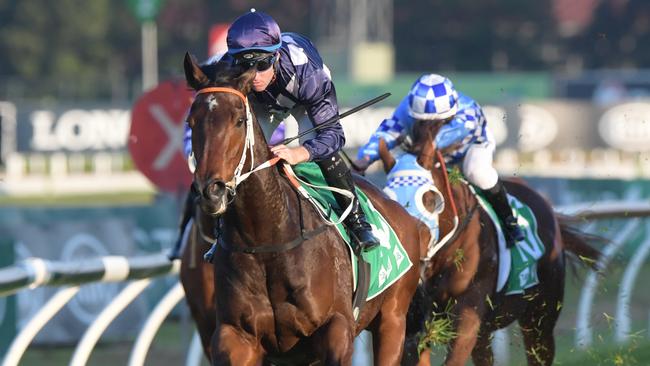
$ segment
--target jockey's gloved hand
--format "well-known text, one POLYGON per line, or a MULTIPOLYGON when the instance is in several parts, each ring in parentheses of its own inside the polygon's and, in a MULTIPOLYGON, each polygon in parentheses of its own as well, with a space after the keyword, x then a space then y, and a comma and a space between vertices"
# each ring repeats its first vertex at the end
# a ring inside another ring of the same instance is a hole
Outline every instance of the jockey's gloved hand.
POLYGON ((369 162, 373 162, 379 158, 379 138, 377 135, 373 135, 368 142, 363 146, 359 148, 357 155, 357 161, 361 161, 365 160, 369 162))
POLYGON ((384 140, 389 150, 393 148, 397 143, 398 138, 389 133, 379 132, 374 133, 366 144, 360 148, 357 154, 357 160, 367 160, 369 161, 368 165, 373 162, 380 158, 379 151, 379 143, 380 139, 384 140))

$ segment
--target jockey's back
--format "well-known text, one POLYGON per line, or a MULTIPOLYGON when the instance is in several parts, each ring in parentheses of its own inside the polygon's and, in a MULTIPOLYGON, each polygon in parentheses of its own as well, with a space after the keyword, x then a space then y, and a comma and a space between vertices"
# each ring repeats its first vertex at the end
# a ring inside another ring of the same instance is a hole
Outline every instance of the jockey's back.
MULTIPOLYGON (((451 122, 447 123, 435 140, 439 143, 448 140, 460 141, 461 146, 447 155, 445 160, 454 161, 462 158, 471 144, 476 143, 483 143, 486 139, 486 120, 481 107, 476 101, 458 91, 458 111, 451 122)), ((368 156, 372 162, 378 159, 378 142, 380 138, 385 140, 389 149, 396 147, 399 141, 411 135, 411 130, 416 119, 409 114, 409 94, 401 101, 391 118, 383 120, 380 125, 367 144, 361 147, 359 151, 359 157, 368 156)))

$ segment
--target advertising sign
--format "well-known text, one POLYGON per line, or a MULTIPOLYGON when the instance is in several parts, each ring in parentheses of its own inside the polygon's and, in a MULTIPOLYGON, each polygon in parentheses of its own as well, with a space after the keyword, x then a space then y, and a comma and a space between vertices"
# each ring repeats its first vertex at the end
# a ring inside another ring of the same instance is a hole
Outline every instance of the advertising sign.
POLYGON ((185 118, 191 103, 192 93, 187 87, 184 81, 168 81, 160 84, 154 89, 144 94, 134 105, 128 147, 134 162, 138 169, 153 183, 161 190, 172 193, 187 190, 191 181, 191 177, 183 151, 183 145, 182 140, 185 118))

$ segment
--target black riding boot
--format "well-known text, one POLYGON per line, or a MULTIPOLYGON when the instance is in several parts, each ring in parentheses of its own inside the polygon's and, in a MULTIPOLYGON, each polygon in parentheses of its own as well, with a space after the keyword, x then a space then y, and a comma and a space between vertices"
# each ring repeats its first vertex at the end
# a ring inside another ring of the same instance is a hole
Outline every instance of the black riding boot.
POLYGON ((492 206, 502 224, 503 225, 507 248, 511 248, 518 242, 525 239, 523 232, 519 226, 516 218, 513 214, 512 209, 507 199, 506 191, 505 187, 501 181, 498 181, 496 185, 492 188, 484 191, 485 197, 492 206))
MULTIPOLYGON (((359 204, 355 191, 351 171, 337 152, 332 156, 317 163, 321 169, 327 183, 331 186, 349 191, 354 194, 352 210, 344 222, 347 227, 355 238, 361 250, 367 251, 378 246, 379 242, 372 233, 372 229, 365 216, 359 204)), ((334 194, 336 200, 341 209, 340 214, 351 203, 349 198, 338 194, 334 194)))
POLYGON ((194 201, 195 203, 196 196, 193 189, 190 189, 185 200, 179 224, 179 231, 178 236, 171 250, 168 255, 168 258, 171 260, 180 259, 181 255, 182 242, 187 224, 193 215, 194 201))

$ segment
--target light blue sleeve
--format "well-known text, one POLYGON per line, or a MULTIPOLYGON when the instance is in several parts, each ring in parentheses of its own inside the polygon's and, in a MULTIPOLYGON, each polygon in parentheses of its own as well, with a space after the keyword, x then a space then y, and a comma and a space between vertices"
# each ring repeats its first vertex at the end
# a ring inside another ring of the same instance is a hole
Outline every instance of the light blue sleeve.
POLYGON ((192 150, 192 141, 191 139, 192 135, 192 131, 189 125, 186 120, 186 122, 184 122, 184 133, 183 140, 184 148, 184 152, 186 159, 191 154, 192 150))
POLYGON ((459 109, 454 119, 450 122, 442 127, 436 136, 435 141, 437 148, 442 149, 446 148, 454 144, 462 141, 464 145, 477 141, 484 132, 485 124, 485 119, 484 114, 480 106, 472 99, 463 94, 459 93, 459 109))
POLYGON ((394 148, 397 144, 399 138, 409 132, 414 120, 408 113, 408 95, 400 103, 394 112, 393 116, 389 119, 384 119, 377 129, 370 138, 368 142, 359 149, 357 156, 359 160, 366 158, 373 162, 379 159, 379 140, 383 139, 386 143, 389 150, 394 148))
POLYGON ((466 128, 466 124, 464 120, 456 118, 441 127, 435 139, 435 144, 438 149, 443 149, 448 147, 464 139, 464 138, 472 133, 471 129, 466 128))

